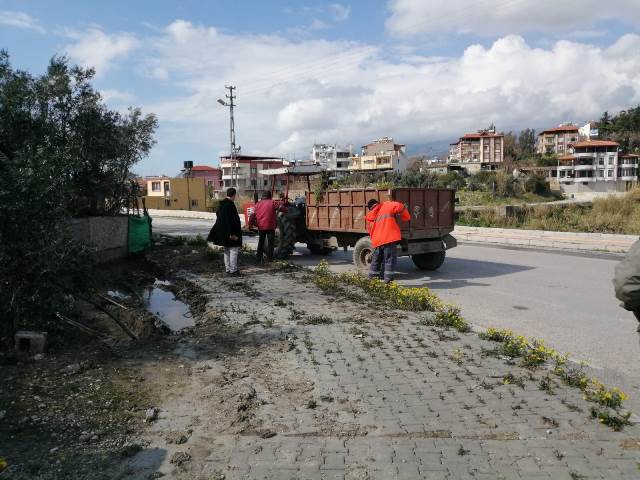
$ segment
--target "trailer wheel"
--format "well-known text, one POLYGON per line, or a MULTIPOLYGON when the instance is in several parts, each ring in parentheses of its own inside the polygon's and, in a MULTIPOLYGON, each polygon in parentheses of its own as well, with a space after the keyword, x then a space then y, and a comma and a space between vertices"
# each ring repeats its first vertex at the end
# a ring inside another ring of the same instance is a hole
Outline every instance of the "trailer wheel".
POLYGON ((317 244, 313 243, 309 243, 308 242, 307 247, 312 254, 326 255, 330 255, 333 251, 333 249, 328 247, 323 247, 317 244))
POLYGON ((370 237, 366 236, 359 239, 356 243, 354 249, 353 258, 353 262, 358 269, 368 269, 371 263, 373 250, 370 237))
POLYGON ((296 241, 296 227, 293 220, 284 215, 279 215, 277 219, 277 227, 275 233, 274 244, 274 254, 276 258, 283 259, 288 257, 293 253, 296 241))
POLYGON ((424 270, 429 270, 431 271, 436 270, 443 264, 446 255, 446 251, 442 250, 444 251, 429 253, 412 255, 411 258, 413 262, 419 269, 424 270))

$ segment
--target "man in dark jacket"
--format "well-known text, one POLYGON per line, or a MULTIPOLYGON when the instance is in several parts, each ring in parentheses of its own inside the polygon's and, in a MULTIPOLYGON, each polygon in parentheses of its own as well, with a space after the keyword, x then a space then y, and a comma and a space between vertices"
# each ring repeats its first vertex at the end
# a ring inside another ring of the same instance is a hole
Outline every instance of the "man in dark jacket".
POLYGON ((257 262, 261 262, 263 258, 265 243, 265 239, 267 243, 266 253, 267 261, 273 260, 274 248, 274 235, 277 224, 277 212, 280 207, 280 203, 272 200, 272 195, 270 191, 265 190, 262 194, 260 201, 256 203, 254 210, 249 219, 249 227, 257 226, 259 233, 259 239, 257 249, 257 262))
POLYGON ((227 274, 234 276, 240 275, 237 264, 239 250, 242 245, 242 235, 240 219, 237 209, 234 202, 236 195, 236 188, 229 188, 226 193, 227 197, 221 201, 216 212, 216 221, 209 234, 207 240, 217 245, 224 247, 224 254, 225 270, 227 274))
MULTIPOLYGON (((613 282, 616 296, 622 303, 623 308, 633 312, 637 320, 640 321, 640 241, 636 241, 631 247, 624 259, 616 265, 613 282)), ((638 332, 640 332, 640 322, 638 328, 638 332)))

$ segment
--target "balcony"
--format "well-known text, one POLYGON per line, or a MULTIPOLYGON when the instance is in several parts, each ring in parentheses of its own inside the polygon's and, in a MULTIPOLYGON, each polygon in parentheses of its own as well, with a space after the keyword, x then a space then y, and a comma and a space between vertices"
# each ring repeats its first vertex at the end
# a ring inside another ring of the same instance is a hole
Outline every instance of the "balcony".
POLYGON ((585 171, 594 170, 595 168, 596 167, 592 164, 578 164, 574 167, 576 171, 580 170, 581 171, 585 171))
POLYGON ((235 180, 233 179, 243 180, 243 181, 247 179, 247 177, 245 174, 239 173, 241 174, 237 174, 231 175, 232 174, 225 175, 223 174, 221 178, 222 178, 223 182, 225 180, 235 180))

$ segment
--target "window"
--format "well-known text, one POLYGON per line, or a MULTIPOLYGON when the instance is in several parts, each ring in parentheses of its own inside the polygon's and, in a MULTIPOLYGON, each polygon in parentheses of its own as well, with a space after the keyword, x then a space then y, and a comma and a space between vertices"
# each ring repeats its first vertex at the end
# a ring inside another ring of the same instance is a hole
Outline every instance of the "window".
POLYGON ((613 157, 609 157, 608 161, 608 165, 613 165, 613 157))
POLYGON ((165 198, 164 200, 165 206, 169 207, 170 205, 171 207, 171 199, 169 198, 165 198))
POLYGON ((155 182, 152 182, 152 191, 155 192, 160 192, 161 190, 161 182, 157 181, 153 181, 155 182))
POLYGON ((599 158, 598 161, 598 165, 603 166, 604 164, 604 158, 599 158))
POLYGON ((269 180, 265 179, 263 181, 263 186, 268 186, 268 181, 269 180))
POLYGON ((208 180, 207 182, 207 186, 213 186, 214 182, 212 180, 208 180))
POLYGON ((192 199, 191 202, 191 206, 193 207, 197 207, 198 205, 198 200, 196 199, 192 199))
POLYGON ((164 191, 168 193, 170 189, 170 183, 165 181, 164 184, 164 191))
POLYGON ((613 170, 611 169, 609 170, 607 170, 607 177, 612 177, 613 175, 613 170))
POLYGON ((250 171, 251 175, 256 175, 257 173, 257 168, 255 167, 251 167, 250 171))
POLYGON ((602 178, 604 178, 604 170, 601 170, 601 169, 597 171, 597 177, 602 178))

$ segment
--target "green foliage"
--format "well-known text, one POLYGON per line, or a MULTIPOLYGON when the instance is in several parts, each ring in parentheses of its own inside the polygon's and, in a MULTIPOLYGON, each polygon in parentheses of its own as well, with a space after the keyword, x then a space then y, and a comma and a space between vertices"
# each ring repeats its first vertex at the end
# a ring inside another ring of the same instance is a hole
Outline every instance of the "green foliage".
POLYGON ((599 134, 600 138, 608 138, 619 142, 622 151, 635 151, 640 150, 640 106, 637 106, 621 111, 616 115, 612 117, 605 111, 598 124, 599 134))
POLYGON ((67 58, 53 58, 43 76, 36 76, 12 68, 7 52, 0 50, 0 153, 0 250, 0 326, 6 333, 17 327, 28 326, 45 328, 43 322, 51 320, 55 312, 65 312, 71 301, 64 291, 79 291, 89 284, 90 251, 72 242, 69 230, 69 219, 75 216, 118 213, 127 203, 130 192, 130 168, 148 153, 154 142, 153 135, 157 120, 152 116, 143 117, 139 110, 130 110, 127 115, 108 110, 90 83, 94 74, 94 70, 68 66, 67 58))
POLYGON ((524 180, 524 188, 525 192, 534 194, 539 195, 550 195, 551 193, 550 188, 548 183, 544 177, 540 175, 533 175, 524 180))

